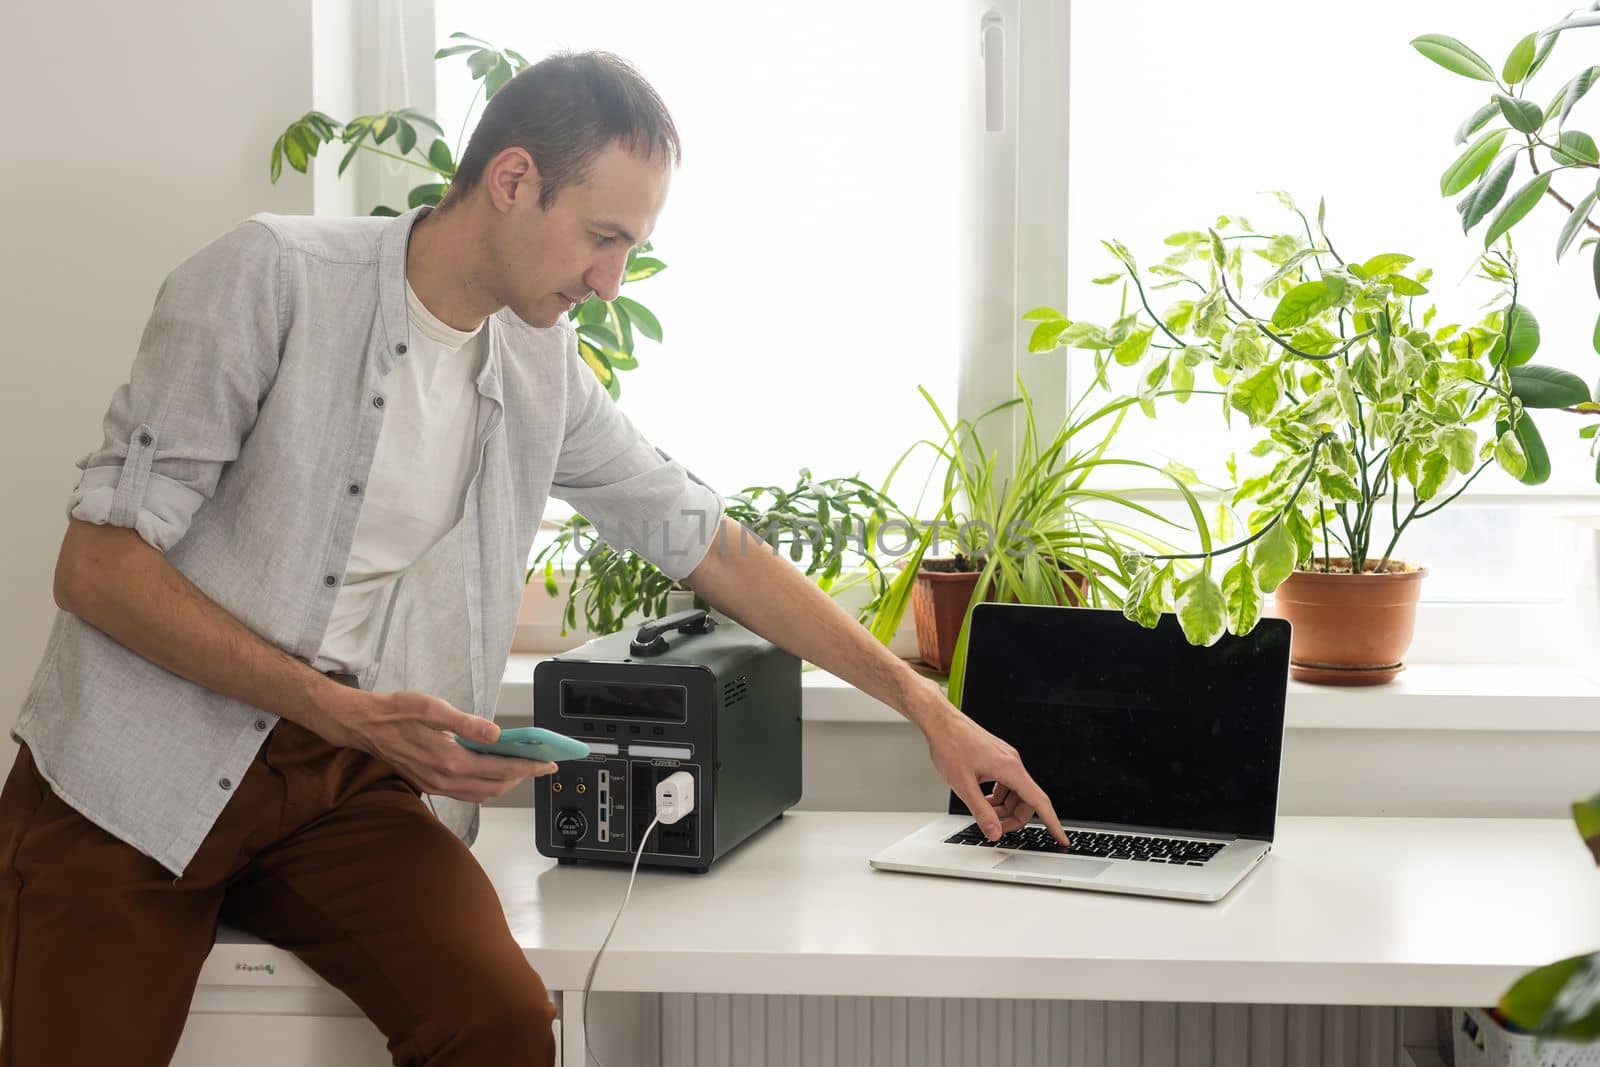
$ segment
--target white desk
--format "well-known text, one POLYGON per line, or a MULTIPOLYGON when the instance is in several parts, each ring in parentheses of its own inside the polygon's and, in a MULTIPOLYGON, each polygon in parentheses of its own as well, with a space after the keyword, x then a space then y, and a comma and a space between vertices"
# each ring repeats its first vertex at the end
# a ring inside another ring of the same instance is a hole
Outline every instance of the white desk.
MULTIPOLYGON (((1569 822, 1549 820, 1281 818, 1275 851, 1226 900, 1213 905, 874 871, 866 857, 928 819, 927 813, 791 813, 700 876, 643 869, 595 980, 595 990, 1355 1005, 1490 1004, 1517 975, 1532 967, 1600 946, 1600 875, 1569 822)), ((475 852, 497 886, 512 930, 570 1019, 575 1019, 586 970, 622 899, 627 867, 559 866, 533 848, 530 811, 486 808, 475 852)), ((218 946, 202 980, 260 984, 261 972, 235 972, 239 946, 218 946)), ((308 975, 288 953, 258 944, 247 955, 297 985, 308 975)), ((573 1059, 575 1026, 568 1030, 564 1063, 573 1059)))

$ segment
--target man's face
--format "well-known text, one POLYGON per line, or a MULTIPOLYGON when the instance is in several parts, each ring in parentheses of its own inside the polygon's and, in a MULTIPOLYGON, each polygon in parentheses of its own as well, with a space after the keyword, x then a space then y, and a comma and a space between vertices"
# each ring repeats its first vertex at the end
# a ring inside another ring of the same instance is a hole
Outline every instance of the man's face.
POLYGON ((547 210, 540 210, 538 176, 525 152, 507 149, 490 167, 491 194, 505 213, 489 235, 489 250, 496 267, 500 297, 520 319, 540 329, 554 325, 568 310, 592 295, 606 301, 616 297, 630 248, 649 238, 668 191, 670 168, 665 159, 642 160, 615 142, 597 158, 586 181, 561 189, 547 210))

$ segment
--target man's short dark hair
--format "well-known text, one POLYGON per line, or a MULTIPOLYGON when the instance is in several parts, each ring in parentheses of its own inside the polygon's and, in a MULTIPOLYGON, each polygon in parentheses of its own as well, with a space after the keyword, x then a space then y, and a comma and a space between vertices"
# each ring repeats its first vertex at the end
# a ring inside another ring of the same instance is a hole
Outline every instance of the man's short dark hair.
POLYGON ((441 208, 448 208, 478 185, 489 162, 507 147, 522 147, 532 156, 541 180, 539 207, 547 211, 561 189, 585 182, 595 159, 612 143, 620 143, 641 159, 666 158, 675 166, 681 159, 681 145, 673 120, 656 91, 627 61, 604 51, 558 52, 528 67, 508 81, 488 102, 472 135, 441 208))

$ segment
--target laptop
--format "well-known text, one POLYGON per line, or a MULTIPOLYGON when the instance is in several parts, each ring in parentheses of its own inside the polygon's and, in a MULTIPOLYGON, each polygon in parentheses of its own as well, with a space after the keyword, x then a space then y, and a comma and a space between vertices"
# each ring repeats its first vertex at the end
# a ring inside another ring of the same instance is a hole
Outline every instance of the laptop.
POLYGON ((1271 850, 1277 812, 1291 626, 1282 618, 1262 618, 1247 636, 1226 635, 1209 648, 1190 645, 1173 614, 1163 615, 1155 629, 1146 629, 1110 609, 980 603, 973 610, 962 710, 981 726, 1016 747, 1035 782, 1046 792, 1072 843, 1063 850, 1038 819, 989 843, 957 794, 950 793, 949 811, 871 858, 871 866, 886 870, 1205 901, 1220 901, 1271 850))

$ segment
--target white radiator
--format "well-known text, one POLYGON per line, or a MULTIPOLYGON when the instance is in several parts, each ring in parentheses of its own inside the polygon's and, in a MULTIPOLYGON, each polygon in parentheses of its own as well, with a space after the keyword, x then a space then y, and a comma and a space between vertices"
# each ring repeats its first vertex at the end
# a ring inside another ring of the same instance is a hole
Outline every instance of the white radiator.
POLYGON ((661 1001, 662 1067, 1276 1067, 1402 1067, 1403 1011, 1426 1013, 1431 1009, 984 1000, 667 994, 661 1001))

